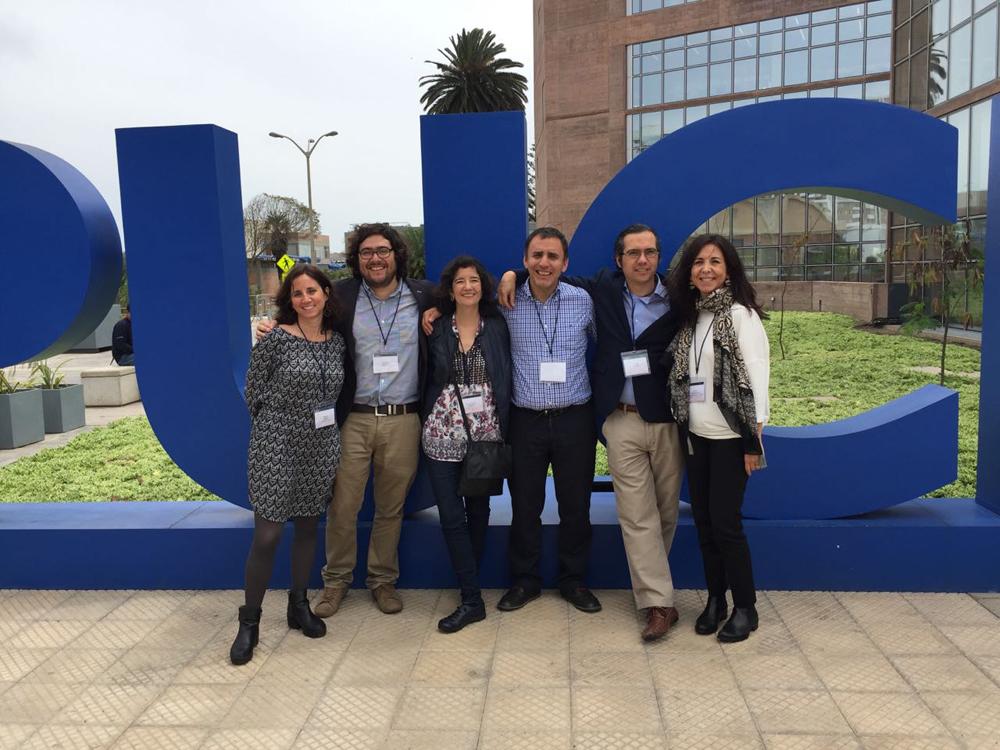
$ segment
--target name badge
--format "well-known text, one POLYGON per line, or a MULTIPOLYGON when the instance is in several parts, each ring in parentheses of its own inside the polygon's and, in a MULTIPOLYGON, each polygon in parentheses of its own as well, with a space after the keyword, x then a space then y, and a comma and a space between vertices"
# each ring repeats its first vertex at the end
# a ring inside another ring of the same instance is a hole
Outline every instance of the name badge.
POLYGON ((697 380, 692 380, 690 383, 690 394, 689 401, 692 403, 698 403, 705 402, 706 398, 706 386, 705 381, 697 380))
POLYGON ((625 377, 634 377, 647 375, 651 373, 651 368, 647 350, 635 350, 620 353, 625 377))
POLYGON ((396 373, 400 370, 398 353, 381 353, 373 355, 373 371, 375 374, 396 373))
POLYGON ((336 407, 335 402, 327 402, 319 405, 314 409, 314 417, 315 429, 320 429, 331 426, 336 424, 336 407))
POLYGON ((478 391, 470 391, 467 395, 463 395, 462 400, 465 410, 467 414, 472 414, 484 412, 486 408, 483 393, 478 391))
POLYGON ((566 362, 540 362, 539 378, 540 382, 560 383, 565 383, 567 379, 567 367, 566 362))

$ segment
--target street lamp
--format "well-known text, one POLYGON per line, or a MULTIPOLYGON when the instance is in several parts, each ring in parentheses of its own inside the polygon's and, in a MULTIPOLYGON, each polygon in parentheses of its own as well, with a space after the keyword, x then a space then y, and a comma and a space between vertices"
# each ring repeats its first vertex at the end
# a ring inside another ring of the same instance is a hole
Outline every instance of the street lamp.
POLYGON ((269 136, 275 138, 282 138, 290 141, 304 156, 306 160, 307 172, 307 187, 310 228, 310 256, 313 262, 315 262, 315 248, 314 244, 315 236, 314 215, 312 201, 310 157, 318 144, 324 137, 338 135, 338 131, 330 131, 321 135, 316 139, 310 138, 307 142, 307 148, 303 149, 295 140, 288 136, 272 131, 269 136))

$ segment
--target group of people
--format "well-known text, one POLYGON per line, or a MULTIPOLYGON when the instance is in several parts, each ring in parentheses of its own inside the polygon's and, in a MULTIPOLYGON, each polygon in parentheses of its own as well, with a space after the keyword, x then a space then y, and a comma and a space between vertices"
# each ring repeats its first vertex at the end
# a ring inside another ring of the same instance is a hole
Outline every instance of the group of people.
POLYGON ((488 528, 490 497, 462 495, 462 467, 471 440, 509 443, 512 459, 508 484, 512 507, 509 547, 511 585, 496 606, 505 612, 520 609, 541 595, 542 514, 550 465, 558 507, 558 585, 561 596, 582 612, 600 612, 601 603, 585 582, 591 542, 590 499, 598 434, 604 434, 636 606, 645 612, 644 641, 661 639, 678 620, 668 558, 677 522, 680 485, 686 468, 708 591, 707 605, 695 622, 695 631, 729 642, 743 640, 758 627, 752 566, 740 512, 747 478, 763 464, 761 430, 768 417, 768 344, 754 292, 732 243, 718 235, 700 235, 689 240, 672 272, 660 273, 660 240, 648 225, 623 228, 613 247, 614 267, 589 278, 568 277, 568 241, 555 227, 536 228, 526 239, 522 271, 505 273, 497 287, 479 259, 463 254, 446 265, 438 284, 406 278, 408 249, 398 232, 388 224, 364 224, 355 231, 346 257, 353 277, 333 283, 313 265, 298 265, 287 275, 277 296, 275 322, 259 322, 245 393, 252 418, 248 484, 256 523, 246 567, 246 595, 230 656, 235 665, 249 662, 258 639, 261 606, 284 522, 295 522, 287 623, 312 638, 325 635, 324 619, 335 615, 354 578, 358 514, 370 473, 374 471, 374 512, 367 561, 367 585, 378 608, 388 614, 402 611, 397 550, 404 502, 423 454, 461 596, 456 610, 438 622, 439 631, 450 634, 487 617, 478 575, 488 528), (311 608, 305 594, 320 519, 327 512, 324 590, 311 608), (596 350, 589 370, 586 351, 592 343, 596 350))

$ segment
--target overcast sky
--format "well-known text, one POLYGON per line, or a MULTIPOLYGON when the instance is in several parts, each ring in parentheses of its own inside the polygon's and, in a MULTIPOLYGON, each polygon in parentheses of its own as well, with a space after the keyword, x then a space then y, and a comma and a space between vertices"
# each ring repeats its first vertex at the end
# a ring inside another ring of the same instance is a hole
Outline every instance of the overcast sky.
MULTIPOLYGON (((293 137, 300 143, 333 129, 341 135, 322 140, 312 158, 314 204, 334 251, 341 249, 343 233, 355 222, 378 220, 422 224, 419 136, 419 77, 434 71, 424 60, 441 58, 438 52, 458 30, 479 26, 494 31, 512 58, 522 63, 532 91, 532 8, 530 0, 293 0, 279 3, 254 0, 0 0, 0 139, 33 145, 62 157, 84 173, 104 195, 121 226, 114 129, 118 127, 213 123, 239 134, 243 203, 260 192, 288 195, 306 202, 305 158, 288 142, 267 137, 271 130, 293 137)), ((528 127, 533 132, 529 100, 528 127)))

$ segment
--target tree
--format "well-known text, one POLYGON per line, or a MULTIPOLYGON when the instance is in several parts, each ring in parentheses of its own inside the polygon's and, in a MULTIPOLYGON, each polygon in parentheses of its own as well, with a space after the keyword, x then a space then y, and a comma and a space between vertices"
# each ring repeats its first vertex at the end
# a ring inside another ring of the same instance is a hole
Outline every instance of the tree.
MULTIPOLYGON (((911 295, 921 294, 921 299, 909 302, 901 308, 905 322, 901 330, 912 335, 929 328, 943 327, 939 375, 939 384, 944 385, 947 346, 950 323, 957 315, 959 302, 967 289, 978 288, 983 282, 983 253, 973 243, 969 233, 968 220, 963 220, 956 224, 933 227, 914 232, 908 244, 918 248, 923 259, 914 262, 909 270, 911 295), (929 290, 930 304, 926 302, 929 290)), ((967 312, 965 322, 967 327, 970 317, 967 312)))
POLYGON ((422 225, 415 227, 411 226, 398 228, 406 244, 408 249, 407 277, 417 279, 425 279, 426 271, 424 229, 422 225))
POLYGON ((420 86, 427 87, 420 100, 428 114, 446 114, 524 110, 527 99, 527 81, 524 76, 510 70, 523 67, 522 63, 498 56, 506 52, 505 46, 495 40, 494 33, 477 27, 468 32, 463 28, 460 34, 449 38, 450 48, 437 50, 445 58, 445 62, 425 60, 437 68, 438 73, 420 77, 420 86))
POLYGON ((536 157, 535 144, 533 143, 529 150, 527 158, 527 191, 528 213, 528 221, 532 222, 536 221, 536 157))
POLYGON ((307 232, 319 227, 319 216, 302 203, 290 197, 261 193, 253 198, 244 209, 244 220, 246 255, 248 260, 269 256, 277 259, 286 253, 290 237, 300 232, 307 232))

